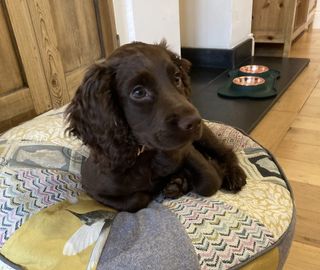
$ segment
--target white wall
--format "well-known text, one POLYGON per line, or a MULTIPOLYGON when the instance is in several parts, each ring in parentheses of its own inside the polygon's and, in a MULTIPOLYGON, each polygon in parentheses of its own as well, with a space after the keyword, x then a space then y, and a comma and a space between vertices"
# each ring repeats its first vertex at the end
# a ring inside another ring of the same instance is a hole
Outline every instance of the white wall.
POLYGON ((231 1, 217 0, 180 0, 180 20, 181 42, 182 47, 203 48, 224 48, 229 47, 230 36, 231 32, 231 18, 232 10, 231 1))
POLYGON ((317 3, 315 14, 314 21, 312 27, 315 29, 320 29, 320 0, 318 0, 317 3))
POLYGON ((116 28, 120 38, 120 45, 134 41, 141 41, 151 43, 159 42, 162 38, 166 38, 171 49, 180 54, 180 47, 211 48, 219 48, 230 49, 247 39, 251 29, 252 5, 252 0, 146 0, 113 0, 115 11, 116 28), (180 13, 179 10, 179 1, 180 3, 180 13))
POLYGON ((236 46, 242 42, 248 39, 248 36, 251 32, 252 16, 253 0, 235 0, 233 1, 232 2, 232 30, 231 35, 230 48, 232 48, 236 46))
POLYGON ((180 0, 180 21, 181 41, 182 47, 205 48, 219 48, 230 49, 247 39, 251 31, 252 9, 252 0, 180 0))
POLYGON ((115 12, 115 17, 117 32, 119 35, 121 45, 134 41, 140 41, 148 43, 153 43, 161 41, 161 39, 165 38, 170 48, 174 51, 180 54, 180 38, 179 15, 179 0, 113 0, 115 12))

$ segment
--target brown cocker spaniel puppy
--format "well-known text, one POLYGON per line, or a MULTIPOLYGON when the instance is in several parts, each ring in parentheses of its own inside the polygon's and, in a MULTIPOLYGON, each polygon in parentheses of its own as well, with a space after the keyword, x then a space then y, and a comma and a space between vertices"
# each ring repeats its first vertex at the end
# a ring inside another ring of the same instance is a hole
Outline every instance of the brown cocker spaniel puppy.
POLYGON ((66 116, 69 123, 68 131, 83 141, 90 149, 90 155, 82 167, 82 184, 87 193, 99 202, 116 209, 134 212, 147 206, 154 196, 163 191, 166 196, 173 198, 181 195, 190 190, 204 196, 211 196, 220 188, 236 192, 246 183, 246 176, 238 164, 237 158, 233 151, 220 142, 203 122, 197 110, 190 102, 190 82, 187 74, 191 63, 168 50, 165 42, 155 45, 136 42, 119 47, 103 64, 95 65, 87 72, 83 81, 66 111, 66 116))

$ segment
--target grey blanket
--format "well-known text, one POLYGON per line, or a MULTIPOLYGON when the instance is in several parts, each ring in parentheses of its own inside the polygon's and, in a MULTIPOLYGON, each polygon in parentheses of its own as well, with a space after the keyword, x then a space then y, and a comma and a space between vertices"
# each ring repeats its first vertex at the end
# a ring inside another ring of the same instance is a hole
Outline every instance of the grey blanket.
POLYGON ((159 269, 182 269, 189 270, 199 269, 199 261, 190 240, 181 224, 174 214, 159 203, 154 202, 147 208, 141 210, 135 214, 124 212, 119 213, 114 221, 98 266, 98 270, 113 269, 111 270, 120 269, 150 269, 154 270, 159 269))

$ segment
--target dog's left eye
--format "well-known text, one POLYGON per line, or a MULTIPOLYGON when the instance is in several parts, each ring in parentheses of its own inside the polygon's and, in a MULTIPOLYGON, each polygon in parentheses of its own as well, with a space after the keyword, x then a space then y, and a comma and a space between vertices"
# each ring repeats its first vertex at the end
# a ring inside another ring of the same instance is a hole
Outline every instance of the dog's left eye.
POLYGON ((182 85, 182 81, 180 73, 176 73, 174 76, 174 80, 177 87, 181 87, 182 85))
POLYGON ((141 99, 147 96, 148 92, 147 92, 146 88, 142 87, 144 86, 139 85, 137 86, 135 86, 131 92, 131 96, 135 99, 141 99))

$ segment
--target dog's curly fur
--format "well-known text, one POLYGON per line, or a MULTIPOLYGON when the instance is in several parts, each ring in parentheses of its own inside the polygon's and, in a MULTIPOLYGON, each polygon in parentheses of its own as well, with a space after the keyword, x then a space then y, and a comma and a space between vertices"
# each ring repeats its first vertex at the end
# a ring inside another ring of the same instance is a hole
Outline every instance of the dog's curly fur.
POLYGON ((97 201, 120 210, 135 211, 147 206, 154 196, 162 190, 170 197, 176 197, 190 190, 205 196, 213 195, 220 187, 237 192, 245 183, 245 176, 233 151, 217 139, 201 120, 199 113, 189 100, 191 91, 188 73, 191 64, 169 50, 164 42, 153 45, 136 42, 119 47, 103 64, 94 65, 86 74, 72 101, 66 111, 66 118, 69 123, 68 132, 81 139, 90 149, 90 155, 82 167, 82 183, 85 190, 97 201))

